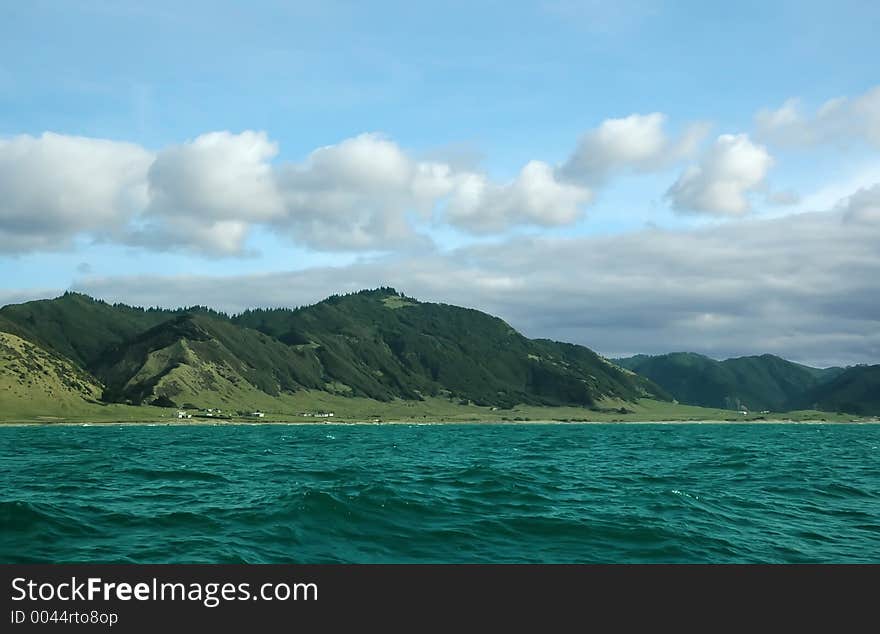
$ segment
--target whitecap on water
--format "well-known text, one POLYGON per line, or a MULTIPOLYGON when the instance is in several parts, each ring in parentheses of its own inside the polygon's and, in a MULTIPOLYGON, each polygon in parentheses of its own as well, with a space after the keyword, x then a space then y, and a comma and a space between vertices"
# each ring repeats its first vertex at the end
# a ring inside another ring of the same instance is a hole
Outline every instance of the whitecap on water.
POLYGON ((689 494, 689 493, 674 489, 675 490, 671 490, 671 493, 679 496, 686 497, 697 500, 701 499, 699 497, 699 496, 689 494))

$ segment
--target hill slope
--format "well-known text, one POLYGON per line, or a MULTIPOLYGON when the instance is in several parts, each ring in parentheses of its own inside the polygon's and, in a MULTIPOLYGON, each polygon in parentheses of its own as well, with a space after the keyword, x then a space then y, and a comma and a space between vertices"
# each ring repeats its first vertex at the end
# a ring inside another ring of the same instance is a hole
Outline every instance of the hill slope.
POLYGON ((0 331, 0 409, 7 413, 21 413, 26 412, 45 413, 47 403, 51 403, 53 412, 76 411, 89 402, 95 403, 101 394, 101 387, 86 373, 68 361, 31 343, 14 334, 0 331))
POLYGON ((753 411, 767 410, 782 411, 788 409, 808 390, 842 372, 840 368, 817 369, 791 362, 772 355, 742 357, 719 361, 694 353, 673 353, 659 356, 640 355, 614 361, 618 364, 648 378, 662 387, 680 402, 688 404, 729 409, 746 408, 753 411))
POLYGON ((850 367, 830 380, 813 387, 795 401, 793 405, 805 409, 809 408, 835 412, 843 412, 862 415, 880 415, 880 365, 850 367))
POLYGON ((326 378, 354 394, 385 400, 396 397, 412 399, 447 393, 478 404, 506 406, 516 403, 595 405, 604 398, 634 399, 647 396, 663 398, 662 390, 643 379, 621 370, 586 348, 542 340, 528 340, 502 320, 478 311, 443 304, 423 303, 396 293, 393 289, 381 289, 344 296, 335 296, 317 304, 296 310, 281 309, 248 311, 232 319, 234 323, 261 331, 293 346, 311 347, 324 370, 326 378))
POLYGON ((290 347, 261 333, 202 315, 185 314, 173 318, 131 339, 108 348, 93 364, 94 372, 106 385, 103 397, 106 401, 139 404, 159 399, 176 404, 257 406, 266 401, 266 397, 303 388, 322 389, 321 372, 312 355, 290 347))
POLYGON ((585 347, 525 338, 500 319, 470 309, 420 302, 387 289, 332 297, 313 306, 292 310, 253 310, 232 319, 210 310, 145 310, 101 302, 76 294, 2 309, 0 316, 38 344, 65 355, 104 384, 103 400, 128 404, 227 405, 231 408, 263 407, 276 396, 305 389, 385 401, 439 396, 482 405, 506 407, 518 404, 595 406, 607 398, 633 402, 642 397, 664 398, 664 392, 647 380, 617 367, 585 347))
POLYGON ((114 305, 77 293, 66 293, 62 296, 49 300, 39 300, 0 308, 0 319, 12 324, 17 332, 42 347, 65 357, 83 368, 87 368, 108 346, 119 343, 169 318, 174 312, 164 310, 135 308, 121 305, 114 305))

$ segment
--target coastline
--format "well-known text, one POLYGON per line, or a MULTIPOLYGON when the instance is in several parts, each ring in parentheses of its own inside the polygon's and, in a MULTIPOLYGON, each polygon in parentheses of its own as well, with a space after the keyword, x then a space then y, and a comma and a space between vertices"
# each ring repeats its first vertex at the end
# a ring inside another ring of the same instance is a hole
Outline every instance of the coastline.
POLYGON ((863 420, 843 420, 821 419, 799 420, 781 418, 761 420, 685 420, 681 419, 663 420, 605 421, 599 420, 589 421, 533 420, 526 421, 500 420, 455 420, 433 421, 397 420, 376 421, 344 420, 329 422, 281 421, 176 421, 20 421, 0 422, 0 428, 9 427, 94 427, 105 426, 182 427, 283 426, 372 426, 395 425, 422 426, 481 425, 503 426, 524 425, 558 425, 562 426, 599 425, 778 425, 815 425, 819 424, 848 425, 880 424, 880 418, 867 418, 863 420))

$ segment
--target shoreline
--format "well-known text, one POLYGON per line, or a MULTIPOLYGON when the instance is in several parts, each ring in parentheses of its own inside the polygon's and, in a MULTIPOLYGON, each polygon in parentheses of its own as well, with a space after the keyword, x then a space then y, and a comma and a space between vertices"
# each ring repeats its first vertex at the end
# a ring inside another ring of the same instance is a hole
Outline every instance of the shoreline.
POLYGON ((511 421, 497 420, 425 421, 403 420, 369 421, 327 421, 317 422, 295 421, 201 421, 195 422, 159 421, 20 421, 0 422, 0 427, 74 427, 125 426, 155 427, 160 426, 189 427, 272 426, 372 426, 395 425, 424 426, 473 425, 559 425, 563 426, 584 425, 758 425, 811 425, 822 424, 847 425, 880 424, 880 419, 851 420, 847 421, 823 419, 799 420, 781 418, 761 420, 685 420, 679 419, 659 420, 607 421, 571 421, 549 420, 511 421))

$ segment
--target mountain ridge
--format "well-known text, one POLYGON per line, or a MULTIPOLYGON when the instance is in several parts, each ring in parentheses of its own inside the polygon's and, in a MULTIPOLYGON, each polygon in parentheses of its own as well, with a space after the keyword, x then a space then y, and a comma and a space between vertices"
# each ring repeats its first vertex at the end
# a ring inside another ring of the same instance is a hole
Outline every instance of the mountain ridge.
POLYGON ((313 305, 291 309, 262 309, 231 316, 205 308, 145 309, 105 302, 71 292, 55 299, 0 308, 0 324, 10 324, 43 349, 65 358, 103 385, 102 401, 136 405, 220 402, 233 406, 301 390, 316 390, 383 401, 398 399, 413 400, 440 396, 483 406, 508 407, 518 404, 595 408, 602 400, 615 399, 632 402, 645 397, 669 400, 667 395, 653 383, 619 368, 586 347, 524 337, 501 319, 473 309, 418 301, 387 287, 345 295, 335 295, 313 305))
MULTIPOLYGON (((780 411, 809 408, 871 415, 880 413, 874 394, 880 381, 873 369, 813 368, 768 354, 716 360, 692 352, 609 360, 584 346, 545 339, 528 339, 500 318, 471 308, 420 301, 386 286, 342 295, 332 295, 315 304, 293 308, 258 308, 231 315, 202 306, 165 309, 112 304, 79 293, 0 307, 0 331, 27 344, 29 353, 86 381, 88 398, 108 404, 208 407, 213 404, 239 411, 274 403, 277 398, 306 391, 385 402, 440 398, 460 404, 494 408, 564 406, 598 409, 608 402, 629 403, 650 399, 725 410, 780 411)), ((4 371, 21 374, 20 354, 4 371)))
POLYGON ((804 403, 803 397, 810 390, 844 373, 846 369, 837 367, 816 368, 789 361, 775 355, 767 354, 728 358, 720 361, 693 352, 674 352, 661 355, 640 355, 614 360, 614 362, 652 380, 674 396, 679 402, 706 407, 719 407, 730 409, 786 411, 796 409, 804 403))

